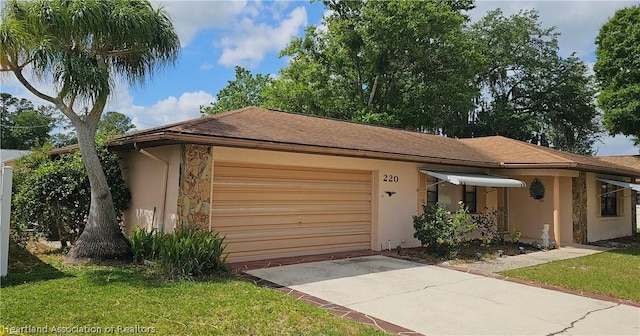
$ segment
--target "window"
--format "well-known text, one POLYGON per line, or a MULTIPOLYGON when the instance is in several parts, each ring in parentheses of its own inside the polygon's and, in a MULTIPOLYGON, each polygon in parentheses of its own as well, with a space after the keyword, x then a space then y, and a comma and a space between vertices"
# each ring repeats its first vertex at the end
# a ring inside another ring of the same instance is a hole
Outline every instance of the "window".
POLYGON ((640 205, 640 192, 636 192, 636 205, 640 205))
POLYGON ((427 181, 426 197, 426 201, 427 205, 432 205, 437 204, 438 200, 438 187, 439 185, 437 179, 434 177, 428 176, 427 181))
POLYGON ((618 192, 617 193, 618 187, 611 184, 605 183, 601 183, 600 197, 601 201, 601 216, 618 216, 618 208, 617 204, 618 192))
POLYGON ((475 186, 464 185, 463 188, 464 195, 463 196, 463 200, 464 204, 468 207, 469 212, 473 213, 477 213, 477 187, 475 186))

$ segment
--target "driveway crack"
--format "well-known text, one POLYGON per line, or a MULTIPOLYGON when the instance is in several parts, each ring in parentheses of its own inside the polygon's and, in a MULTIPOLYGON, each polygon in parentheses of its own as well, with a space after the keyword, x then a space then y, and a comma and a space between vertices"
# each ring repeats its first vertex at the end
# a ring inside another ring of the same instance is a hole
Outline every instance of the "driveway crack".
POLYGON ((572 328, 574 328, 575 324, 583 320, 589 315, 596 312, 606 310, 617 307, 621 305, 620 303, 615 304, 615 305, 597 309, 586 312, 583 316, 571 322, 569 326, 557 332, 552 333, 545 335, 548 336, 554 336, 563 333, 572 328))
POLYGON ((424 286, 424 287, 414 289, 398 293, 393 293, 382 296, 375 298, 347 304, 346 307, 353 305, 370 302, 382 299, 393 296, 402 295, 423 290, 442 286, 459 284, 463 282, 478 279, 474 277, 475 278, 469 278, 449 283, 444 283, 424 286))

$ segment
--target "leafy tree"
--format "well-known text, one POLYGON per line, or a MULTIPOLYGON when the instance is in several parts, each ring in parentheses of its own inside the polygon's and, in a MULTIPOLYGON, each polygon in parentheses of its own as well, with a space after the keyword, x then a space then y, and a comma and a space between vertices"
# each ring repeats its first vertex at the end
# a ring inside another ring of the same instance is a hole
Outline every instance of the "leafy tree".
POLYGON ((163 9, 154 9, 148 0, 56 1, 43 0, 23 1, 9 0, 4 3, 0 28, 0 70, 13 73, 20 83, 38 97, 52 103, 69 119, 77 133, 80 152, 91 185, 90 208, 85 228, 67 256, 68 261, 89 258, 129 258, 131 254, 129 243, 119 226, 106 176, 101 166, 95 143, 96 130, 114 82, 114 76, 121 76, 133 83, 141 82, 150 76, 158 67, 174 63, 181 45, 167 14, 163 9), (56 94, 50 95, 37 88, 24 71, 30 71, 38 77, 56 83, 56 94))
POLYGON ((7 149, 21 149, 23 150, 42 145, 49 140, 49 134, 55 125, 55 120, 52 106, 41 106, 36 108, 31 101, 23 98, 17 98, 7 93, 0 93, 0 119, 1 125, 0 132, 1 147, 7 149))
POLYGON ((557 33, 554 28, 542 28, 536 11, 526 10, 505 18, 500 9, 489 12, 486 16, 470 27, 476 46, 484 56, 484 68, 475 79, 481 93, 476 99, 476 107, 469 115, 469 127, 453 135, 466 137, 471 136, 501 135, 541 145, 589 155, 600 129, 597 119, 598 114, 592 101, 594 96, 593 81, 584 63, 575 57, 563 58, 558 55, 557 33))
POLYGON ((596 77, 599 83, 600 93, 598 97, 598 105, 604 111, 603 124, 611 135, 620 134, 636 137, 636 145, 640 145, 640 5, 618 10, 610 20, 602 26, 596 39, 596 53, 597 59, 594 66, 596 77))
POLYGON ((240 66, 235 66, 235 80, 228 81, 228 85, 217 94, 217 100, 209 105, 200 107, 201 114, 206 115, 210 115, 241 108, 249 106, 259 106, 263 105, 265 99, 262 92, 265 87, 269 86, 272 80, 269 75, 258 74, 254 76, 250 71, 240 66))
POLYGON ((118 112, 111 111, 104 114, 100 120, 98 124, 97 133, 98 136, 103 136, 109 138, 117 135, 121 135, 126 133, 136 128, 131 119, 127 116, 123 114, 118 112))
MULTIPOLYGON (((51 239, 61 241, 63 247, 69 242, 73 243, 82 232, 90 209, 90 187, 88 177, 79 152, 77 151, 52 159, 46 153, 52 147, 44 147, 34 153, 19 160, 15 167, 14 182, 14 195, 12 201, 12 221, 14 226, 35 225, 38 231, 45 233, 51 239)), ((111 189, 111 195, 115 205, 118 221, 122 218, 123 211, 127 209, 131 197, 128 189, 123 180, 117 156, 103 147, 99 147, 98 154, 111 189)))
POLYGON ((479 58, 462 28, 467 20, 462 11, 471 8, 472 1, 324 1, 328 14, 324 19, 325 31, 313 26, 308 27, 303 38, 296 38, 281 52, 281 56, 292 58, 289 65, 280 71, 280 77, 274 80, 272 85, 265 88, 266 106, 324 116, 430 131, 458 127, 457 111, 468 111, 471 106, 471 99, 478 94, 471 80, 478 70, 479 58))

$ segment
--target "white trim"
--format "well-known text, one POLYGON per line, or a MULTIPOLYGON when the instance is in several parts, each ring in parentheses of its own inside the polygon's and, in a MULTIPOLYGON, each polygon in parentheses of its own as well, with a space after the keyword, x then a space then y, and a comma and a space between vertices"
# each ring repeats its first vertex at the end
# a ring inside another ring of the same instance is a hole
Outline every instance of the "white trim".
POLYGON ((419 169, 420 172, 447 182, 457 185, 483 186, 488 187, 526 187, 526 183, 519 180, 500 177, 490 175, 462 173, 442 172, 435 172, 424 169, 419 169))

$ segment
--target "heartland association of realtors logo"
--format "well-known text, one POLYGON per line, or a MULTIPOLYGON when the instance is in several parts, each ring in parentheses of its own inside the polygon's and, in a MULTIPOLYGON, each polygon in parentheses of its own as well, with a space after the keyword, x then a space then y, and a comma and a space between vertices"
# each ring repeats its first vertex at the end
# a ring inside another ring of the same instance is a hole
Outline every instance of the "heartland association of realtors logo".
POLYGON ((155 334, 156 332, 155 327, 149 327, 136 325, 134 326, 112 325, 103 327, 97 326, 51 326, 47 325, 41 326, 35 326, 29 325, 17 327, 5 326, 0 325, 1 331, 5 334, 88 334, 155 334))

